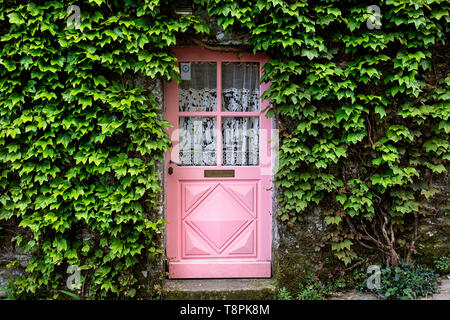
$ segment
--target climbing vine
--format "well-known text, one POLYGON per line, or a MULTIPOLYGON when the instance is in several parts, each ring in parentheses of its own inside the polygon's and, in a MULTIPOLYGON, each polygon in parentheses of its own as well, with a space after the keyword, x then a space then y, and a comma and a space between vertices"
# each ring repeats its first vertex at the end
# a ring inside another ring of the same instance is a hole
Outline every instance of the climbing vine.
POLYGON ((447 35, 449 30, 449 4, 445 1, 402 1, 388 0, 377 3, 380 13, 367 9, 374 3, 363 1, 283 1, 278 0, 238 1, 197 1, 208 8, 208 13, 216 17, 225 30, 248 32, 255 51, 266 51, 273 59, 265 67, 264 81, 271 81, 272 85, 263 96, 273 104, 267 114, 276 116, 281 129, 280 168, 276 176, 276 184, 279 188, 279 218, 292 226, 301 222, 304 214, 319 205, 323 209, 324 219, 328 227, 319 247, 329 246, 337 257, 347 264, 357 257, 357 246, 379 250, 389 264, 397 265, 399 259, 409 260, 416 251, 414 244, 418 220, 426 211, 420 210, 422 203, 439 192, 432 184, 433 178, 447 172, 449 157, 449 76, 447 35), (402 258, 400 248, 408 248, 402 258))
POLYGON ((57 297, 59 289, 65 289, 68 265, 78 266, 81 270, 83 287, 78 291, 85 297, 135 296, 139 271, 146 270, 146 264, 161 253, 160 235, 165 225, 157 210, 161 185, 156 165, 171 144, 165 132, 169 124, 161 119, 161 105, 146 84, 139 86, 134 79, 140 74, 149 79, 169 79, 176 75, 174 59, 167 47, 176 43, 175 33, 197 28, 203 30, 196 17, 172 17, 170 1, 96 1, 75 2, 51 1, 44 2, 0 1, 0 220, 18 218, 20 227, 27 231, 16 236, 14 240, 23 251, 32 255, 26 270, 28 276, 15 280, 20 294, 40 294, 57 297), (79 5, 81 15, 79 28, 68 28, 69 14, 66 9, 73 4, 79 5))
MULTIPOLYGON (((113 297, 134 297, 139 287, 137 277, 150 261, 161 258, 161 235, 165 223, 158 212, 161 186, 157 165, 171 144, 164 131, 168 125, 161 117, 161 102, 151 90, 151 83, 176 77, 175 59, 168 48, 191 35, 209 35, 211 28, 196 15, 178 16, 174 14, 175 2, 167 0, 2 1, 0 5, 0 221, 16 219, 22 231, 13 239, 20 248, 31 255, 26 276, 16 280, 18 293, 57 297, 65 284, 67 266, 74 265, 81 267, 83 286, 77 291, 86 298, 113 297), (68 28, 69 5, 78 5, 81 13, 79 28, 68 28)), ((275 117, 281 130, 280 168, 276 176, 276 185, 279 189, 279 219, 290 225, 302 223, 302 217, 316 206, 322 207, 327 229, 318 247, 328 246, 346 264, 357 258, 359 247, 379 250, 388 262, 395 265, 401 258, 408 259, 415 253, 414 240, 423 201, 438 194, 431 181, 447 172, 449 157, 449 58, 447 40, 449 17, 448 1, 432 0, 418 1, 387 0, 377 3, 381 10, 379 17, 366 8, 374 3, 366 1, 194 0, 197 9, 205 10, 227 32, 247 34, 253 50, 266 52, 272 59, 265 67, 263 80, 273 83, 263 96, 272 103, 267 115, 275 117)))

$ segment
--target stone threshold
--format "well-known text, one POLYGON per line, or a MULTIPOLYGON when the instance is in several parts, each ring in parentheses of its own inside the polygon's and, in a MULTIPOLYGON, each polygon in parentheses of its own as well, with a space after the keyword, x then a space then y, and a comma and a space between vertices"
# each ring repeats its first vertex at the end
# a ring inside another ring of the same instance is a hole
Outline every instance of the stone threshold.
POLYGON ((162 299, 171 300, 248 300, 271 300, 276 299, 276 287, 273 279, 166 279, 163 288, 162 295, 162 299))

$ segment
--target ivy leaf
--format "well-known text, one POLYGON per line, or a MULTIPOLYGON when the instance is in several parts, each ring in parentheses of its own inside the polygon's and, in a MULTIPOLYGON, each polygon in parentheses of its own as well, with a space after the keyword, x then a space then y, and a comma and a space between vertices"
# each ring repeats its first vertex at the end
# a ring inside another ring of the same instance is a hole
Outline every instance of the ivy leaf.
POLYGON ((56 142, 58 144, 63 144, 63 145, 66 149, 68 145, 71 139, 70 139, 69 135, 65 134, 61 134, 63 135, 59 135, 56 142))
POLYGON ((302 56, 304 56, 308 57, 309 60, 311 60, 319 56, 319 54, 317 50, 315 49, 303 49, 302 52, 302 56))
POLYGON ((354 144, 360 141, 365 137, 367 133, 364 131, 365 132, 361 132, 349 133, 346 138, 346 141, 350 143, 354 144))
POLYGON ((335 113, 337 123, 340 123, 343 119, 348 120, 349 116, 343 109, 338 109, 335 113))
POLYGON ((379 114, 380 116, 380 118, 382 118, 386 116, 386 112, 383 106, 377 105, 375 108, 375 113, 379 114))
POLYGON ((113 253, 118 253, 118 254, 122 253, 123 247, 123 243, 118 239, 113 239, 111 242, 110 247, 113 253))
POLYGON ((30 65, 33 61, 31 57, 30 56, 26 56, 24 57, 20 60, 20 63, 25 66, 24 67, 27 71, 30 65))
POLYGON ((196 24, 195 26, 194 24, 194 28, 198 33, 202 33, 209 34, 210 32, 210 28, 208 24, 196 24))
POLYGON ((94 79, 94 84, 97 86, 101 85, 102 86, 106 88, 107 87, 108 81, 104 76, 101 75, 95 78, 94 79))
POLYGON ((439 20, 444 16, 448 16, 449 14, 448 10, 442 9, 433 9, 431 15, 438 20, 439 20))
POLYGON ((58 235, 53 242, 53 246, 55 246, 58 251, 66 251, 68 248, 67 240, 65 239, 60 235, 58 235))
POLYGON ((341 15, 341 13, 340 9, 336 8, 327 8, 328 15, 329 14, 331 14, 337 17, 341 15))
POLYGON ((336 200, 339 201, 340 204, 343 205, 344 205, 345 201, 346 203, 347 197, 345 194, 339 194, 337 195, 336 196, 336 200))
POLYGON ((14 12, 7 15, 9 19, 9 22, 12 24, 20 25, 25 23, 25 21, 18 13, 14 12))

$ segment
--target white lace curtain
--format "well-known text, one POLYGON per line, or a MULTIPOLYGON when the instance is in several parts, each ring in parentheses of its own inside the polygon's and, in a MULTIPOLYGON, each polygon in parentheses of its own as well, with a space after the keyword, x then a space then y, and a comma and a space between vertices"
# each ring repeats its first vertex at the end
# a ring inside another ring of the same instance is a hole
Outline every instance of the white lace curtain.
POLYGON ((223 154, 223 164, 226 165, 236 166, 255 165, 259 165, 259 118, 255 117, 234 117, 226 118, 222 118, 223 154))
POLYGON ((179 124, 180 132, 179 153, 180 161, 183 165, 196 166, 212 166, 216 165, 216 138, 217 132, 216 123, 216 119, 204 117, 205 118, 195 117, 180 117, 179 124))
POLYGON ((259 63, 239 63, 231 62, 222 64, 222 107, 224 111, 241 112, 254 112, 259 110, 259 63))
MULTIPOLYGON (((255 112, 259 110, 259 63, 241 63, 231 62, 222 64, 222 108, 224 111, 237 112, 255 112)), ((235 166, 254 165, 258 165, 259 161, 259 117, 226 117, 222 118, 223 153, 223 164, 235 166)))

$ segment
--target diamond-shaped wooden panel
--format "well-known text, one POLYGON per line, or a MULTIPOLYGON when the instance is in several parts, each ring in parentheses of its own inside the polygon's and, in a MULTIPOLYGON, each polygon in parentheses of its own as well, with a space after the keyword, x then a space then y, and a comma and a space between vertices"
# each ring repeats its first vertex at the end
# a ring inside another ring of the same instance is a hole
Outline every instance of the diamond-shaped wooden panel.
POLYGON ((254 216, 255 208, 255 195, 256 197, 255 188, 255 184, 235 183, 231 183, 225 185, 227 189, 231 191, 246 207, 254 216))
POLYGON ((184 201, 184 211, 187 212, 190 210, 197 201, 213 187, 213 185, 207 184, 188 184, 183 188, 184 196, 183 195, 184 201))
POLYGON ((184 250, 186 255, 207 255, 209 256, 215 252, 211 250, 210 246, 188 227, 187 227, 185 231, 185 246, 184 250))
POLYGON ((230 244, 227 249, 224 253, 231 256, 250 256, 255 254, 255 245, 256 241, 255 232, 254 226, 249 226, 246 230, 241 233, 237 239, 230 244))
POLYGON ((183 228, 184 250, 184 255, 190 256, 195 255, 204 256, 210 256, 211 252, 215 252, 216 256, 247 255, 252 255, 255 251, 255 236, 253 223, 251 229, 249 226, 254 219, 255 201, 255 185, 244 184, 241 186, 235 183, 228 184, 220 182, 213 186, 206 186, 191 184, 184 184, 183 189, 183 195, 190 198, 184 200, 186 210, 183 214, 184 218, 183 228), (211 250, 207 250, 205 245, 209 246, 211 250), (226 250, 227 254, 222 253, 226 250))

